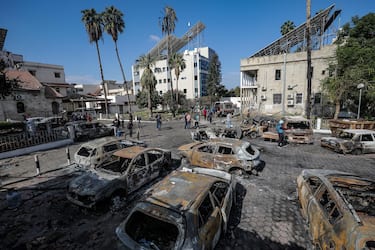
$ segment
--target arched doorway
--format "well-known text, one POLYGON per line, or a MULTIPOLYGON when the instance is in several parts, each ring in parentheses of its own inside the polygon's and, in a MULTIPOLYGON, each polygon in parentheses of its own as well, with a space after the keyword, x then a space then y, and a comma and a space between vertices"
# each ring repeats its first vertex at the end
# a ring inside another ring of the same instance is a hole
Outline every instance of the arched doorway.
POLYGON ((52 102, 52 113, 55 115, 59 114, 59 103, 55 102, 52 102))

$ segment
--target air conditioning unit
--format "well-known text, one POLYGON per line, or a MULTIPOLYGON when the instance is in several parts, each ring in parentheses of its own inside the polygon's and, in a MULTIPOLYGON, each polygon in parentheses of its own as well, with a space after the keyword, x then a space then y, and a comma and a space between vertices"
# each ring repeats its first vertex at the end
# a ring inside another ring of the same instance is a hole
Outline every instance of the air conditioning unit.
POLYGON ((288 94, 287 97, 288 100, 294 99, 294 95, 292 94, 288 94))
POLYGON ((292 90, 294 88, 290 85, 289 84, 287 88, 289 89, 287 90, 292 90))
POLYGON ((23 100, 23 96, 21 95, 15 95, 15 97, 14 97, 16 101, 20 101, 23 100))
POLYGON ((261 100, 266 100, 266 98, 267 100, 266 95, 261 95, 261 100))
POLYGON ((263 86, 262 89, 262 91, 266 91, 267 89, 267 88, 263 86))
POLYGON ((290 106, 294 106, 294 100, 288 100, 287 105, 290 106))

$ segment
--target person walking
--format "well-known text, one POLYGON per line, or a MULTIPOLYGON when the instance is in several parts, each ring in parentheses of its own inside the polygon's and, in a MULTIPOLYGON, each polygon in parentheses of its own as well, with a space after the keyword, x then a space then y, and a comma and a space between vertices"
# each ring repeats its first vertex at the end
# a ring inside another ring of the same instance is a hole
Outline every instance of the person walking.
POLYGON ((285 140, 284 127, 283 128, 284 121, 282 119, 277 123, 276 128, 276 132, 277 130, 279 140, 278 141, 278 146, 281 147, 285 145, 285 140))
POLYGON ((187 129, 190 129, 191 125, 191 116, 189 112, 188 112, 186 117, 187 123, 187 129))
POLYGON ((227 128, 231 128, 232 127, 231 120, 231 114, 229 113, 228 112, 226 120, 227 126, 227 128))
POLYGON ((186 112, 184 116, 185 124, 184 130, 185 129, 187 129, 187 123, 188 125, 187 121, 187 117, 188 113, 186 112))
POLYGON ((212 120, 213 112, 212 111, 209 111, 208 115, 208 119, 211 125, 212 122, 212 120))
POLYGON ((127 127, 129 131, 129 136, 132 137, 133 131, 133 122, 130 118, 127 126, 127 127))
POLYGON ((161 128, 161 122, 162 124, 161 120, 161 116, 162 115, 158 114, 156 116, 156 126, 159 131, 161 128))

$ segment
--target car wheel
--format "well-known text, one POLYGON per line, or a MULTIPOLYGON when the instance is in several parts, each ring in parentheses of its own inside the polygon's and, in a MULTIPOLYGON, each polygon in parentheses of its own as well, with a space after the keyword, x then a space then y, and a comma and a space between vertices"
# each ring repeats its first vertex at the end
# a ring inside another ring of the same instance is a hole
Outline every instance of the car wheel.
POLYGON ((361 149, 357 148, 353 150, 352 153, 354 155, 361 155, 363 153, 361 149))
POLYGON ((254 131, 252 131, 249 135, 250 138, 252 139, 256 139, 257 135, 258 134, 254 131))

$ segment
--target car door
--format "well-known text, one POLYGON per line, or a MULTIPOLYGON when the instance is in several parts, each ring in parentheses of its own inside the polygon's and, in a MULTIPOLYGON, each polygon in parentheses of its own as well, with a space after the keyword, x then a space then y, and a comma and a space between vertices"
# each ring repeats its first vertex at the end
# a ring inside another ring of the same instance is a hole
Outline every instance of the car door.
POLYGON ((241 167, 239 166, 241 166, 235 156, 235 152, 233 151, 232 147, 225 145, 218 144, 217 147, 217 151, 214 157, 214 165, 216 169, 218 169, 223 170, 228 172, 231 166, 241 167))
POLYGON ((220 181, 214 183, 210 189, 210 191, 214 200, 215 206, 219 207, 221 212, 223 225, 222 226, 225 232, 226 231, 230 213, 232 206, 233 197, 232 188, 228 183, 220 181))
POLYGON ((370 133, 366 134, 362 134, 361 137, 361 142, 363 149, 363 153, 371 153, 375 152, 375 134, 373 133, 370 133))
POLYGON ((151 181, 159 176, 161 171, 164 166, 162 166, 163 162, 163 153, 160 151, 154 149, 146 152, 147 158, 147 162, 149 170, 149 177, 151 181))
POLYGON ((148 167, 146 163, 146 158, 143 152, 134 157, 129 166, 126 173, 127 179, 128 191, 129 193, 135 191, 149 181, 149 174, 148 167))
POLYGON ((219 207, 215 206, 212 198, 211 193, 208 193, 200 205, 198 209, 198 218, 199 222, 198 231, 199 237, 201 244, 202 249, 213 249, 217 243, 220 237, 221 231, 221 227, 222 219, 220 214, 221 212, 219 207))
POLYGON ((191 157, 190 163, 195 166, 197 166, 209 168, 213 168, 214 160, 215 147, 213 144, 209 143, 204 143, 195 148, 191 157))
POLYGON ((321 184, 321 180, 317 177, 313 176, 307 177, 303 177, 301 176, 300 184, 298 187, 298 195, 302 211, 303 216, 307 219, 307 213, 308 205, 311 199, 313 199, 315 193, 318 189, 321 184))
POLYGON ((335 201, 334 194, 324 185, 322 185, 311 200, 308 207, 308 213, 310 228, 311 233, 314 245, 319 245, 320 249, 336 249, 334 239, 337 238, 333 225, 335 223, 342 217, 337 205, 335 201))

